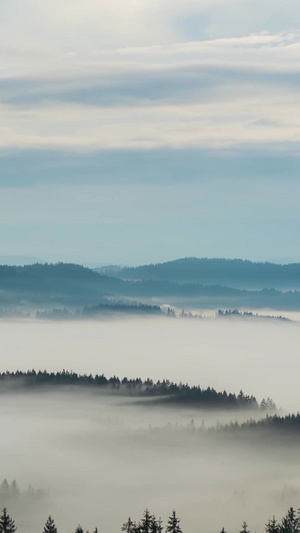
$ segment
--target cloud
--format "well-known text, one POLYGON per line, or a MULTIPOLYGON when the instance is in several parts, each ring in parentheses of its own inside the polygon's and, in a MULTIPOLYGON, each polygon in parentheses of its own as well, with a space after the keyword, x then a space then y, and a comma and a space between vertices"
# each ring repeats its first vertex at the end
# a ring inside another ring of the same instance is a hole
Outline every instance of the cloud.
MULTIPOLYGON (((3 68, 0 77, 1 119, 0 132, 0 149, 31 149, 73 151, 138 150, 163 148, 182 149, 198 147, 217 150, 239 146, 269 146, 289 150, 298 146, 300 133, 298 85, 299 81, 300 37, 297 31, 252 34, 244 36, 224 36, 222 32, 215 32, 215 38, 192 41, 177 26, 177 19, 196 12, 210 19, 209 28, 222 10, 239 12, 242 4, 239 0, 189 1, 185 3, 168 0, 163 5, 155 0, 139 2, 130 0, 126 4, 113 0, 107 5, 98 0, 54 1, 50 4, 27 0, 21 3, 4 1, 0 40, 3 68)), ((247 0, 244 7, 250 8, 247 0)))
POLYGON ((201 147, 217 149, 248 144, 288 145, 292 143, 298 143, 300 136, 300 95, 293 89, 272 88, 272 93, 269 86, 251 87, 233 84, 205 101, 173 103, 159 102, 149 105, 142 104, 122 107, 93 106, 63 102, 45 103, 36 107, 1 105, 0 110, 2 119, 0 129, 0 147, 6 147, 75 150, 148 149, 164 147, 178 148, 201 147))

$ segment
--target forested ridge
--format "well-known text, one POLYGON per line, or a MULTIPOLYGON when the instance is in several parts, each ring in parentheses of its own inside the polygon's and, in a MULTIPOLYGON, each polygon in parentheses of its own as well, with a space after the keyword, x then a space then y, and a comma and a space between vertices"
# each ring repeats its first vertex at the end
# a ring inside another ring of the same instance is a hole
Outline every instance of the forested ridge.
POLYGON ((300 263, 295 263, 283 265, 269 262, 255 262, 240 259, 206 258, 188 257, 162 263, 151 264, 134 267, 107 267, 96 269, 99 272, 103 273, 124 279, 137 279, 144 280, 148 279, 157 280, 167 280, 181 282, 194 282, 206 284, 223 284, 233 286, 250 286, 283 287, 300 286, 300 263))
POLYGON ((117 376, 107 377, 103 374, 99 375, 86 374, 82 375, 76 373, 63 370, 62 372, 50 373, 43 371, 27 370, 29 371, 4 372, 0 373, 0 392, 4 392, 10 387, 24 389, 39 389, 43 387, 79 386, 94 390, 99 390, 111 394, 138 397, 165 399, 165 401, 193 404, 204 407, 233 408, 243 408, 264 409, 267 407, 275 407, 272 400, 263 400, 259 406, 256 398, 252 395, 247 395, 241 390, 239 394, 223 392, 217 392, 214 388, 208 387, 204 389, 199 386, 191 386, 181 383, 178 384, 168 380, 164 380, 155 382, 149 378, 145 380, 138 378, 131 379, 126 377, 121 379, 117 376))
MULTIPOLYGON (((153 298, 164 299, 159 303, 164 303, 165 298, 174 299, 177 305, 181 305, 181 300, 185 298, 190 302, 197 299, 197 307, 210 308, 226 307, 230 308, 239 307, 258 308, 267 307, 275 309, 300 309, 300 294, 298 285, 287 285, 284 291, 274 288, 269 278, 260 286, 254 287, 258 290, 246 290, 247 283, 235 285, 232 280, 210 279, 194 280, 192 276, 180 281, 168 277, 164 279, 120 279, 120 273, 110 276, 96 272, 83 266, 72 264, 56 263, 58 264, 35 264, 22 267, 12 266, 0 266, 0 289, 1 293, 0 306, 6 307, 19 305, 23 308, 42 305, 48 308, 54 305, 83 306, 91 307, 101 305, 101 299, 106 297, 136 299, 143 299, 143 304, 152 303, 148 300, 153 298)), ((171 300, 171 306, 176 304, 171 300)))

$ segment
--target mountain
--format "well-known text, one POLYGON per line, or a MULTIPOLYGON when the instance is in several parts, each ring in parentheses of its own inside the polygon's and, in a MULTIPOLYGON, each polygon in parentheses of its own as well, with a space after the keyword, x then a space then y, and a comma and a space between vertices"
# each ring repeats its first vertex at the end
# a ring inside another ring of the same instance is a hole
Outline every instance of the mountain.
POLYGON ((172 306, 188 308, 233 309, 255 309, 267 307, 271 309, 300 310, 300 291, 282 291, 271 288, 256 290, 240 289, 219 284, 209 285, 198 283, 188 283, 163 280, 126 280, 97 273, 93 270, 79 265, 59 263, 57 264, 37 264, 20 267, 0 266, 0 309, 19 306, 23 309, 34 308, 52 308, 56 306, 69 306, 73 307, 94 306, 100 305, 104 297, 133 300, 137 302, 153 305, 169 304, 172 306))
POLYGON ((241 288, 276 288, 285 289, 300 288, 300 264, 298 263, 283 265, 265 262, 254 262, 238 259, 217 259, 197 258, 196 257, 179 259, 163 263, 145 265, 136 267, 103 267, 97 268, 97 272, 128 280, 149 280, 170 281, 180 283, 194 283, 208 285, 213 285, 217 284, 227 286, 241 288))

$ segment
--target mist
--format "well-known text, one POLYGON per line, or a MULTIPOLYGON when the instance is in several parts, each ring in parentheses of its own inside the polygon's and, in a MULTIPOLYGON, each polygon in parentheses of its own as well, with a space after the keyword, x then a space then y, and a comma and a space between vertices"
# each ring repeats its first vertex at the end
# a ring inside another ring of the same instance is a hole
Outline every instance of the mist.
MULTIPOLYGON (((41 487, 48 494, 32 508, 18 502, 10 502, 9 509, 21 531, 32 533, 39 532, 51 512, 59 531, 73 531, 79 522, 89 531, 96 526, 108 533, 118 531, 129 516, 138 520, 146 507, 165 521, 175 507, 185 532, 192 532, 201 527, 207 532, 220 531, 223 525, 230 531, 238 530, 243 520, 247 520, 252 529, 262 530, 269 515, 283 516, 288 506, 296 505, 300 495, 300 469, 297 465, 297 444, 283 447, 273 439, 268 447, 259 434, 254 438, 238 438, 230 434, 194 434, 194 429, 265 416, 262 412, 211 410, 157 405, 152 402, 89 392, 75 387, 68 392, 60 389, 30 392, 8 390, 1 393, 0 421, 3 431, 0 447, 0 473, 11 482, 15 478, 21 487, 41 487)), ((300 326, 294 323, 226 319, 210 321, 175 319, 124 319, 65 322, 18 320, 0 321, 1 371, 33 368, 54 371, 65 369, 87 373, 171 380, 238 393, 240 389, 256 396, 258 401, 269 396, 283 412, 297 410, 300 404, 300 391, 298 385, 300 326)))
POLYGON ((93 373, 131 377, 151 378, 155 380, 169 379, 176 382, 181 382, 238 393, 241 389, 256 396, 258 400, 270 396, 278 406, 288 410, 298 411, 300 403, 300 390, 298 385, 300 329, 300 324, 263 320, 196 320, 137 318, 75 322, 31 321, 0 321, 1 370, 25 370, 33 368, 51 371, 66 369, 81 373, 93 373))
POLYGON ((73 531, 78 523, 90 530, 97 524, 100 530, 110 532, 119 531, 128 516, 139 519, 146 507, 166 520, 175 507, 185 531, 191 532, 201 528, 208 532, 219 531, 225 523, 229 531, 237 531, 243 520, 247 519, 252 528, 262 529, 268 514, 283 513, 300 495, 299 467, 295 467, 298 451, 297 446, 284 450, 274 443, 270 448, 256 442, 227 437, 194 435, 187 424, 187 414, 177 413, 179 424, 185 424, 183 429, 166 426, 170 414, 163 410, 156 415, 156 429, 149 429, 149 407, 125 403, 115 399, 74 392, 67 394, 55 391, 51 393, 6 394, 0 417, 1 426, 6 428, 1 444, 0 470, 10 481, 15 477, 22 488, 28 484, 48 490, 49 494, 31 509, 12 501, 9 508, 21 530, 27 533, 39 532, 50 511, 60 531, 73 531))

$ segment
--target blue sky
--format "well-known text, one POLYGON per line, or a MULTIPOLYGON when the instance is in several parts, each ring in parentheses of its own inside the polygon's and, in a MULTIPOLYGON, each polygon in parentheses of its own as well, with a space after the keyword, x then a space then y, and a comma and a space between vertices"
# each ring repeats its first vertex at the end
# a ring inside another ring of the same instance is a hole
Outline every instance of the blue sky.
POLYGON ((53 0, 49 2, 1 0, 0 49, 2 67, 0 73, 0 186, 1 256, 29 256, 45 261, 72 261, 91 265, 112 263, 133 264, 162 261, 184 256, 239 257, 256 260, 300 261, 300 173, 299 147, 300 133, 300 6, 298 0, 163 0, 102 1, 98 0, 53 0))

